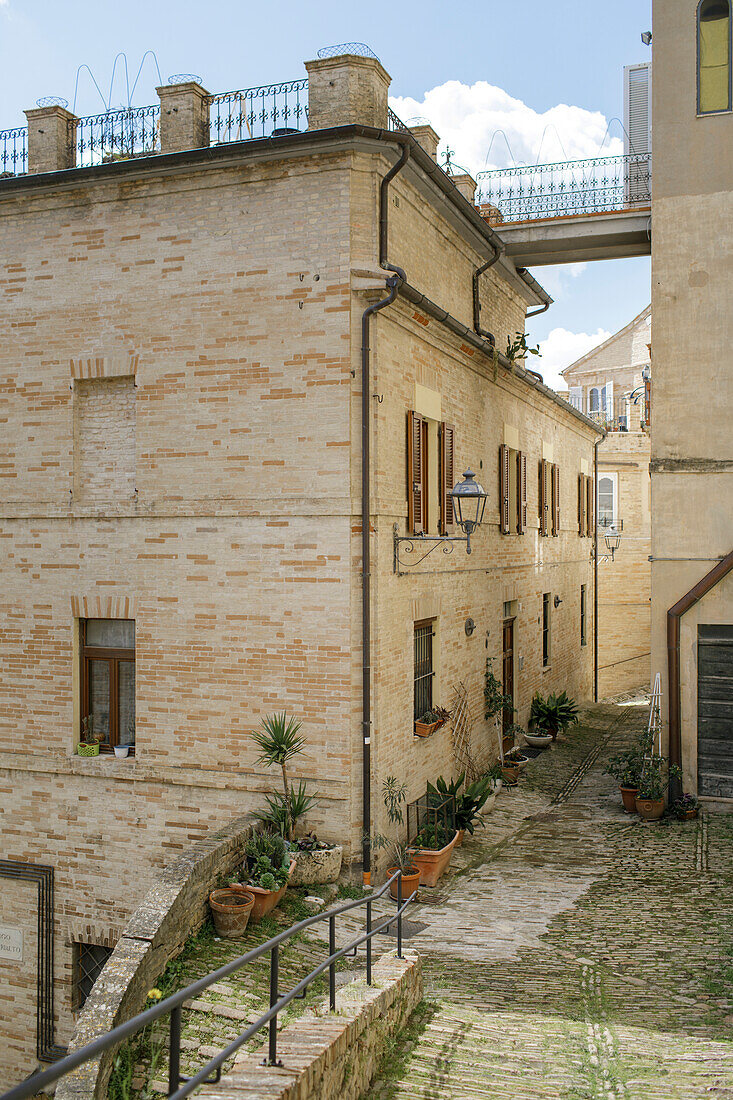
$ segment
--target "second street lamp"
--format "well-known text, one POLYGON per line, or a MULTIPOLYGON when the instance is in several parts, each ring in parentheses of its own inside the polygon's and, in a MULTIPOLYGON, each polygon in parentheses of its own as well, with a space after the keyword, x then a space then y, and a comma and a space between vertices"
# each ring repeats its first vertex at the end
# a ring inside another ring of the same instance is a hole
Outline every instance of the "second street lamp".
POLYGON ((456 522, 466 534, 467 554, 471 554, 471 547, 470 542, 471 534, 482 524, 487 494, 481 485, 476 480, 473 472, 470 468, 464 472, 463 481, 456 484, 449 494, 452 499, 456 522))

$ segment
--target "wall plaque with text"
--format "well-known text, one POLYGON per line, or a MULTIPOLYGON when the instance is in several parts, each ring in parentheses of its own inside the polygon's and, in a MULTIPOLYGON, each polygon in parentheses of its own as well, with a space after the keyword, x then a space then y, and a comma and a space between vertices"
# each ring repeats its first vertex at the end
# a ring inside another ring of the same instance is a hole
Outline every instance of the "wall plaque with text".
POLYGON ((6 925, 0 925, 0 959, 7 959, 19 962, 23 960, 23 934, 22 929, 6 925))

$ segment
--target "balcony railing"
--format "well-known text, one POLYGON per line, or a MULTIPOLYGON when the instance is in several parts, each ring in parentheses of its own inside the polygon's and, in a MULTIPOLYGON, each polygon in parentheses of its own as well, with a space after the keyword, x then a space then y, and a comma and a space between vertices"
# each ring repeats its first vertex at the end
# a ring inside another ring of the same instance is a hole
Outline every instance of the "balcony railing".
POLYGON ((295 132, 307 129, 308 119, 308 79, 304 79, 228 92, 209 97, 210 131, 210 141, 213 145, 273 136, 286 132, 295 132))
POLYGON ((27 172, 27 126, 0 131, 0 176, 22 174, 27 172))
POLYGON ((69 129, 71 141, 76 126, 76 167, 83 167, 160 153, 160 104, 148 106, 108 111, 99 115, 79 118, 76 123, 70 122, 69 129))
POLYGON ((651 198, 651 153, 571 161, 487 171, 477 174, 478 187, 475 200, 477 205, 494 208, 482 212, 489 215, 492 224, 587 214, 629 209, 650 204, 651 198))

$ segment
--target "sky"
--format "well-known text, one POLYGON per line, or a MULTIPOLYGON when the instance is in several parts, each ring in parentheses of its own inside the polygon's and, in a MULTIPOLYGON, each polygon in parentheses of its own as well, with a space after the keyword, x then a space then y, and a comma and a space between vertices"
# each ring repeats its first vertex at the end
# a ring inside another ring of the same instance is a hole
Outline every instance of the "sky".
MULTIPOLYGON (((23 112, 43 96, 64 96, 81 116, 128 103, 124 61, 115 56, 125 53, 133 104, 155 103, 155 85, 178 73, 194 73, 211 93, 304 77, 303 63, 326 45, 357 41, 369 44, 392 77, 389 101, 402 120, 427 117, 459 163, 474 173, 484 168, 614 153, 620 150, 623 65, 649 60, 649 48, 641 44, 640 33, 651 28, 651 0, 617 0, 605 5, 578 0, 501 0, 440 0, 374 5, 341 0, 318 0, 314 3, 273 0, 268 4, 225 0, 126 0, 124 5, 102 0, 0 0, 0 129, 24 124, 23 112)), ((650 264, 646 258, 533 269, 533 274, 556 300, 552 307, 528 326, 532 343, 540 343, 543 358, 531 360, 550 385, 563 385, 557 372, 624 325, 650 302, 650 264)))

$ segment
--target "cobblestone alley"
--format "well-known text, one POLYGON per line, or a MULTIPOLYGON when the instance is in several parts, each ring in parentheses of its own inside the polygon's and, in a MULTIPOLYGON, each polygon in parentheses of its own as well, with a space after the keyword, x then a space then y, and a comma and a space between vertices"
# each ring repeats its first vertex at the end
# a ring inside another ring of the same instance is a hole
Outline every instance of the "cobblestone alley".
POLYGON ((733 815, 704 811, 697 821, 646 824, 623 813, 614 780, 602 774, 608 757, 646 725, 647 707, 600 705, 586 713, 584 724, 530 764, 518 790, 502 792, 486 825, 458 853, 456 872, 410 913, 411 922, 426 926, 408 941, 425 957, 426 1000, 384 1065, 369 1096, 453 1100, 476 1097, 655 1100, 733 1097, 733 815))

